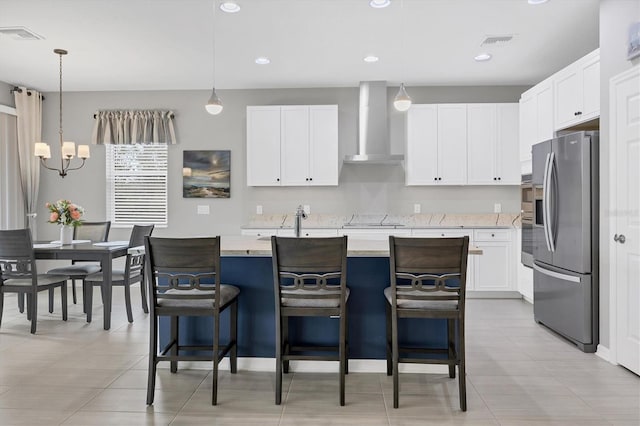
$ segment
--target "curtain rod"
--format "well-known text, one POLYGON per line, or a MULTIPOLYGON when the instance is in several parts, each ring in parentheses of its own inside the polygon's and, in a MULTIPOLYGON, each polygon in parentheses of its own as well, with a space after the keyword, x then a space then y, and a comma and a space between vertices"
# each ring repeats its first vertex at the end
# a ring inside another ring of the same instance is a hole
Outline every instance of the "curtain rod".
MULTIPOLYGON (((19 86, 14 86, 11 90, 10 88, 10 93, 16 92, 21 93, 23 92, 22 88, 18 87, 19 86)), ((27 95, 30 96, 31 96, 32 92, 27 89, 27 95)), ((44 95, 41 95, 43 102, 45 99, 44 95)))
MULTIPOLYGON (((173 113, 171 113, 169 117, 171 118, 175 118, 175 114, 173 113)), ((97 114, 93 114, 93 118, 95 119, 97 118, 97 114)))

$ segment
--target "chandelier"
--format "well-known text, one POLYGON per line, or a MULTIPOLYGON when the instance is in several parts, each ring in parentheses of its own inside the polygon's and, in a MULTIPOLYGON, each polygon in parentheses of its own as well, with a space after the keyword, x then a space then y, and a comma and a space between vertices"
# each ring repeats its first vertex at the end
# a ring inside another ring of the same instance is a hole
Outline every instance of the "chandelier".
POLYGON ((41 165, 47 169, 57 171, 62 178, 66 176, 68 171, 80 169, 84 166, 86 159, 90 157, 89 145, 79 145, 77 151, 77 155, 82 161, 79 166, 71 167, 71 161, 76 155, 75 142, 63 141, 62 112, 63 112, 62 103, 62 56, 68 53, 65 49, 54 49, 54 53, 59 55, 59 142, 61 153, 61 164, 60 168, 51 167, 47 165, 47 160, 51 158, 51 153, 50 146, 46 143, 38 141, 35 145, 34 152, 35 156, 40 158, 41 165))

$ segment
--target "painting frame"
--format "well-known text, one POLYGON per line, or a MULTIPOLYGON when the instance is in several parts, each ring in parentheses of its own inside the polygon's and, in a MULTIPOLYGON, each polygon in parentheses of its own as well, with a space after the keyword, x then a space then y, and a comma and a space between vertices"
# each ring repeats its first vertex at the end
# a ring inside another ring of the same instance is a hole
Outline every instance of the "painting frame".
POLYGON ((231 195, 231 150, 183 150, 183 198, 219 198, 228 199, 231 195))

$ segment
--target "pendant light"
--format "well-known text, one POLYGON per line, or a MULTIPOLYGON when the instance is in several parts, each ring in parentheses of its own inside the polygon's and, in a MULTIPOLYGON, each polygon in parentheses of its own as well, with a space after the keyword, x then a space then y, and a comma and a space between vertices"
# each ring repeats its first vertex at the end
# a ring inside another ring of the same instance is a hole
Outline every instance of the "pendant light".
POLYGON ((216 115, 221 113, 223 109, 223 105, 221 100, 218 96, 215 89, 215 33, 216 29, 215 24, 216 2, 214 0, 213 9, 213 17, 212 21, 213 27, 213 34, 212 38, 213 46, 213 84, 212 93, 205 107, 207 112, 212 115, 216 115))
MULTIPOLYGON (((400 86, 399 90, 395 97, 393 102, 395 109, 401 112, 405 112, 411 107, 412 103, 412 99, 407 93, 403 82, 400 86)), ((404 17, 404 13, 403 8, 404 0, 401 0, 401 14, 402 36, 402 46, 401 53, 404 57, 405 45, 405 38, 404 17)))

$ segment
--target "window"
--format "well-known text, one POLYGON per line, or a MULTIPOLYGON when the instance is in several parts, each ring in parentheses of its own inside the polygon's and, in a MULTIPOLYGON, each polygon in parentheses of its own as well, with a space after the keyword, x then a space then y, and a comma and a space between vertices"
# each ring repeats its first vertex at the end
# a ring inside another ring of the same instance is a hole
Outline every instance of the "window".
POLYGON ((168 149, 166 144, 132 144, 120 145, 106 144, 107 216, 114 226, 126 227, 136 224, 154 224, 158 226, 166 226, 168 221, 167 193, 168 195, 167 174, 168 166, 167 161, 168 149))

